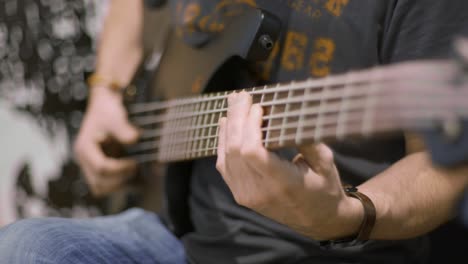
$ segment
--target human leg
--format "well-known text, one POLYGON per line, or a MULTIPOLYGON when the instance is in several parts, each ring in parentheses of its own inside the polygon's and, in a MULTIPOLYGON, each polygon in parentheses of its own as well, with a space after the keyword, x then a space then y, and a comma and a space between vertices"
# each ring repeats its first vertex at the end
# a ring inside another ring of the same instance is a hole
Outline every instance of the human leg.
POLYGON ((181 242, 168 231, 161 223, 157 215, 138 209, 132 209, 120 214, 90 219, 67 219, 61 218, 27 219, 19 221, 0 230, 0 263, 42 264, 63 263, 152 263, 173 264, 186 263, 185 252, 181 242))

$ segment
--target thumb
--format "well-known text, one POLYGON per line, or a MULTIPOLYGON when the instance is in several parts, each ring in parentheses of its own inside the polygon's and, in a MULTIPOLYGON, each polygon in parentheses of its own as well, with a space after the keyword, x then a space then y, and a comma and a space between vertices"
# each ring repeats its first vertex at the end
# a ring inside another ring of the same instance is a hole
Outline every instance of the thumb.
POLYGON ((307 145, 299 147, 299 151, 301 154, 302 158, 310 167, 314 171, 319 174, 324 175, 329 175, 335 168, 333 152, 329 147, 322 143, 318 143, 320 144, 315 144, 307 145))
POLYGON ((116 120, 110 132, 113 137, 118 141, 123 144, 129 145, 130 144, 134 143, 138 140, 139 136, 139 132, 137 128, 132 125, 126 118, 118 118, 120 119, 116 120))
POLYGON ((468 60, 468 38, 464 38, 460 37, 455 40, 455 48, 458 53, 462 56, 465 61, 468 60))

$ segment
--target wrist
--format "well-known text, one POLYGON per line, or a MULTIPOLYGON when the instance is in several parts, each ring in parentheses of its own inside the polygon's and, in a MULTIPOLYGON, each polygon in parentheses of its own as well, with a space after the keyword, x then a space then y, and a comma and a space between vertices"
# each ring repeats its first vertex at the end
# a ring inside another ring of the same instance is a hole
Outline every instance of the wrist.
POLYGON ((334 238, 331 240, 321 242, 322 246, 329 246, 335 244, 342 244, 355 245, 369 240, 372 231, 376 220, 376 209, 371 199, 366 195, 362 193, 356 188, 352 186, 345 186, 344 189, 348 199, 344 199, 345 202, 343 203, 345 207, 344 212, 349 212, 343 214, 342 221, 344 221, 341 226, 343 227, 341 230, 342 232, 338 239, 334 238))
POLYGON ((104 85, 96 85, 91 87, 89 87, 90 94, 91 98, 93 96, 102 96, 100 95, 110 96, 114 98, 122 98, 122 93, 119 91, 113 89, 108 86, 104 85))
POLYGON ((364 209, 361 202, 359 200, 349 196, 346 194, 340 206, 339 215, 339 225, 337 229, 337 233, 333 237, 328 239, 338 239, 352 237, 357 235, 359 231, 361 225, 364 219, 364 209))

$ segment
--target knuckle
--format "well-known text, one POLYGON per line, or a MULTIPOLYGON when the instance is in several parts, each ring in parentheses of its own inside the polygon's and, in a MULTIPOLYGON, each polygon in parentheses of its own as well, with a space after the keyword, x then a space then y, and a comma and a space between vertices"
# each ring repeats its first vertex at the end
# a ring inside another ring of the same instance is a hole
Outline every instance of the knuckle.
POLYGON ((103 162, 97 162, 94 166, 94 170, 96 171, 97 175, 101 175, 99 176, 106 175, 108 173, 108 169, 103 162))
POLYGON ((240 151, 241 156, 250 159, 254 159, 255 161, 258 157, 258 150, 250 145, 244 145, 240 151))
POLYGON ((223 162, 218 159, 216 163, 216 168, 218 171, 219 172, 222 174, 224 174, 224 162, 223 162))
POLYGON ((239 94, 239 95, 242 99, 246 99, 250 98, 250 94, 249 93, 245 91, 241 91, 239 94))
POLYGON ((99 188, 97 184, 91 184, 89 187, 91 194, 96 197, 99 197, 103 195, 101 188, 99 188))
POLYGON ((236 155, 240 154, 241 150, 241 148, 240 144, 232 142, 231 143, 227 145, 226 150, 226 155, 236 155))
POLYGON ((233 102, 236 98, 237 97, 237 93, 235 92, 233 92, 229 94, 228 97, 228 104, 233 102))
POLYGON ((279 197, 289 197, 293 196, 296 191, 297 193, 297 188, 291 188, 290 185, 286 184, 282 184, 284 185, 280 185, 277 192, 278 192, 277 195, 274 196, 279 197))
POLYGON ((238 205, 244 206, 250 208, 250 203, 248 199, 246 199, 245 195, 239 194, 237 192, 233 192, 234 199, 238 205))
POLYGON ((334 156, 333 152, 330 148, 323 146, 322 149, 321 153, 321 157, 324 161, 329 163, 334 162, 334 156))
POLYGON ((84 150, 83 147, 82 138, 80 137, 78 137, 76 141, 73 144, 73 150, 74 154, 78 156, 82 154, 84 150))
POLYGON ((236 202, 237 203, 242 206, 252 209, 259 209, 264 208, 270 199, 268 196, 262 195, 248 196, 250 195, 237 195, 234 197, 236 202))

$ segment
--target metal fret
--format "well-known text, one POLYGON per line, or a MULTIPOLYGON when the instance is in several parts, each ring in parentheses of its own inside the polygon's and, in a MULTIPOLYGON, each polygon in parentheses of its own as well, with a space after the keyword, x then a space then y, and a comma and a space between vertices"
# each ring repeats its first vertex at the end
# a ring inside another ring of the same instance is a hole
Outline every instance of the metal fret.
POLYGON ((170 146, 171 136, 172 136, 170 132, 174 125, 173 117, 176 110, 176 108, 174 108, 170 107, 165 116, 167 116, 170 121, 166 123, 163 127, 163 132, 161 136, 161 150, 159 154, 161 160, 170 160, 170 150, 171 144, 170 146))
MULTIPOLYGON (((203 156, 208 143, 207 139, 208 133, 209 130, 207 126, 209 123, 210 118, 210 114, 205 114, 203 118, 203 121, 202 126, 205 128, 202 128, 202 137, 206 138, 202 140, 202 145, 200 149, 199 149, 201 157, 202 156, 203 156)), ((212 110, 211 107, 213 101, 209 100, 211 101, 208 101, 206 106, 207 108, 207 110, 212 110)))
MULTIPOLYGON (((283 116, 282 121, 282 127, 280 131, 279 140, 279 146, 283 146, 284 142, 284 141, 283 137, 286 130, 285 126, 287 123, 288 118, 287 116, 283 116)), ((288 114, 291 103, 287 101, 292 97, 293 91, 291 88, 288 92, 287 99, 285 104, 285 108, 284 112, 288 114)), ((293 80, 290 84, 290 86, 294 86, 295 82, 293 80)))
MULTIPOLYGON (((187 156, 189 145, 190 144, 189 137, 189 130, 184 130, 181 135, 184 140, 185 140, 184 144, 181 145, 181 149, 180 154, 181 158, 186 158, 187 156)), ((183 118, 182 126, 185 127, 190 124, 191 120, 190 118, 183 118)), ((191 106, 190 104, 186 104, 183 108, 183 112, 190 112, 191 108, 191 106)))
POLYGON ((266 88, 267 90, 267 85, 265 85, 264 87, 263 85, 261 96, 260 102, 258 103, 262 104, 264 103, 265 93, 266 88))
MULTIPOLYGON (((188 158, 192 158, 193 157, 194 139, 193 141, 195 134, 195 129, 191 129, 189 130, 189 134, 188 141, 189 141, 186 155, 188 158)), ((192 112, 196 112, 199 110, 200 104, 198 103, 192 102, 191 106, 190 108, 192 112)), ((190 119, 190 127, 192 127, 196 125, 197 116, 192 116, 190 119)))
MULTIPOLYGON (((227 96, 229 93, 229 91, 225 91, 227 92, 224 92, 224 98, 220 99, 221 100, 217 102, 217 109, 224 109, 226 105, 227 100, 227 96)), ((216 126, 216 130, 215 132, 216 137, 214 141, 214 146, 212 152, 213 155, 215 155, 217 151, 218 140, 219 136, 219 126, 220 125, 216 126)), ((224 111, 220 111, 218 115, 218 122, 222 117, 226 116, 226 112, 224 111)))
MULTIPOLYGON (((195 152, 196 154, 197 142, 195 139, 197 135, 197 129, 190 129, 190 138, 191 144, 190 142, 190 147, 188 155, 190 158, 194 158, 196 157, 195 152)), ((194 115, 196 116, 192 116, 192 120, 191 125, 195 127, 197 126, 200 116, 198 115, 194 115)), ((194 112, 199 112, 201 108, 201 102, 194 102, 194 112)))
MULTIPOLYGON (((214 118, 215 117, 214 113, 209 113, 211 114, 206 115, 207 123, 208 121, 207 127, 207 131, 205 136, 211 136, 212 128, 213 130, 214 118)), ((212 147, 213 143, 213 140, 210 138, 203 142, 205 143, 204 150, 204 154, 206 155, 210 154, 208 152, 208 148, 212 147)), ((209 110, 214 110, 216 107, 216 100, 211 100, 209 103, 209 107, 208 105, 209 110)))
MULTIPOLYGON (((270 145, 270 141, 266 140, 270 138, 270 134, 271 134, 270 130, 267 130, 265 138, 266 139, 265 144, 265 146, 267 149, 270 145)), ((279 92, 274 92, 274 93, 273 97, 272 102, 276 101, 278 96, 279 92)), ((277 105, 273 104, 270 111, 273 115, 274 114, 276 106, 277 105)), ((272 125, 271 123, 272 119, 270 118, 268 118, 268 126, 272 125)), ((278 83, 277 88, 280 86, 278 83)))
POLYGON ((299 113, 298 128, 297 126, 295 141, 297 145, 301 144, 303 139, 302 134, 304 128, 305 110, 306 106, 307 108, 307 103, 309 92, 310 94, 310 89, 306 89, 308 88, 304 89, 304 95, 303 97, 304 99, 301 104, 299 113))
POLYGON ((314 135, 314 139, 317 143, 318 142, 320 141, 322 137, 323 121, 324 117, 323 116, 325 113, 327 105, 327 96, 329 85, 329 81, 330 77, 326 76, 325 84, 322 89, 321 98, 319 108, 317 115, 317 121, 314 135))
POLYGON ((370 84, 366 90, 366 100, 364 109, 362 129, 362 134, 365 136, 370 136, 373 131, 373 121, 375 113, 374 109, 377 104, 377 96, 375 95, 375 91, 378 90, 380 84, 379 84, 374 80, 379 80, 381 72, 377 68, 373 68, 371 76, 372 76, 370 84))
POLYGON ((170 131, 171 133, 171 138, 170 143, 171 145, 169 154, 172 159, 177 158, 178 158, 179 153, 180 149, 180 144, 175 143, 177 138, 179 138, 180 133, 174 132, 180 125, 182 119, 179 117, 183 115, 183 105, 179 105, 176 109, 174 119, 174 130, 170 131))
POLYGON ((347 73, 346 83, 345 84, 343 90, 343 95, 341 100, 341 104, 339 112, 337 124, 336 137, 341 140, 345 137, 347 127, 346 126, 348 117, 349 105, 349 101, 351 97, 353 81, 353 73, 349 72, 351 73, 347 73))
MULTIPOLYGON (((196 143, 196 147, 194 151, 195 157, 199 157, 201 153, 200 149, 202 149, 203 139, 200 138, 203 136, 203 128, 200 129, 197 129, 196 143)), ((200 115, 197 121, 197 127, 198 125, 200 126, 204 125, 204 120, 205 122, 206 115, 200 115)), ((207 106, 207 102, 206 100, 201 103, 201 111, 205 111, 207 106)))

